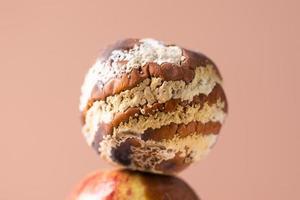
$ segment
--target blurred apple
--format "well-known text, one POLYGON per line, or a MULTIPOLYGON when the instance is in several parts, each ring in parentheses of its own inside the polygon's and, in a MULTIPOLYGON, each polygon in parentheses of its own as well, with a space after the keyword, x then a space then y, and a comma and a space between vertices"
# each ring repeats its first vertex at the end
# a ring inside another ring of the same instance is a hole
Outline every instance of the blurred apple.
POLYGON ((139 172, 126 170, 118 170, 114 171, 97 171, 84 178, 70 196, 68 200, 199 200, 199 199, 193 190, 182 180, 176 177, 163 175, 159 175, 139 172))

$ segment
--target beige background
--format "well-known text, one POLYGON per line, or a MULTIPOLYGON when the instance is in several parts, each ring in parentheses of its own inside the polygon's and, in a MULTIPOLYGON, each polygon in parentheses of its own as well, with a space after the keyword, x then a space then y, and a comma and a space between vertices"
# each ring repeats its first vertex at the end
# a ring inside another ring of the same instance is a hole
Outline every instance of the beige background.
POLYGON ((79 89, 86 71, 93 64, 100 49, 106 45, 120 38, 129 37, 151 37, 179 44, 185 47, 201 51, 210 56, 219 66, 225 81, 225 88, 228 97, 230 114, 222 131, 219 143, 207 159, 194 165, 180 174, 197 192, 204 200, 265 200, 300 199, 300 131, 299 127, 300 97, 300 26, 299 1, 256 0, 240 1, 173 1, 169 0, 129 1, 101 1, 97 0, 81 1, 50 0, 6 1, 0 0, 0 119, 1 125, 0 148, 0 200, 23 199, 29 200, 38 199, 48 200, 63 199, 78 181, 93 169, 110 167, 98 158, 92 150, 88 148, 80 132, 78 107, 79 89))

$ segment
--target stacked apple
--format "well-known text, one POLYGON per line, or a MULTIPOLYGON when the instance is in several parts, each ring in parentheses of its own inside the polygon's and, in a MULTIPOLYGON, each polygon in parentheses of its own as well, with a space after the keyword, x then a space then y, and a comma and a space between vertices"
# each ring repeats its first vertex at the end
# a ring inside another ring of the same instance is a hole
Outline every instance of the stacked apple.
POLYGON ((222 86, 222 78, 215 64, 205 55, 188 50, 175 45, 168 45, 153 39, 127 39, 118 42, 105 50, 88 72, 83 83, 80 104, 83 126, 82 131, 87 142, 102 158, 132 171, 126 171, 100 172, 88 178, 77 191, 77 199, 190 199, 199 199, 185 183, 178 179, 167 175, 173 175, 184 169, 192 163, 204 157, 216 143, 218 135, 227 113, 227 102, 222 86), (100 197, 81 196, 86 190, 95 191, 100 197), (150 174, 141 172, 150 172, 150 174))

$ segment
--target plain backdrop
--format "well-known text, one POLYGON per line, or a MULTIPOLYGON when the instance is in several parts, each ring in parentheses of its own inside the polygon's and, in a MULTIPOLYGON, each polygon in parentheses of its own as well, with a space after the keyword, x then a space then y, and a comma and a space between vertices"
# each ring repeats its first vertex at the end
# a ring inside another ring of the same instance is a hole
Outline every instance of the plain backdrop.
POLYGON ((48 0, 6 1, 0 0, 0 163, 0 200, 24 199, 28 200, 41 199, 45 200, 64 199, 74 186, 87 174, 96 169, 109 169, 111 166, 100 160, 85 142, 81 134, 78 108, 80 89, 85 73, 94 62, 102 48, 120 38, 133 37, 151 37, 205 53, 217 63, 224 79, 224 85, 229 103, 229 115, 223 128, 218 143, 208 157, 178 175, 189 183, 204 200, 265 200, 300 199, 300 162, 299 158, 300 146, 299 112, 300 90, 300 0, 275 0, 195 1, 189 0, 181 1, 161 0, 111 1, 91 0, 87 1, 67 0, 48 0))

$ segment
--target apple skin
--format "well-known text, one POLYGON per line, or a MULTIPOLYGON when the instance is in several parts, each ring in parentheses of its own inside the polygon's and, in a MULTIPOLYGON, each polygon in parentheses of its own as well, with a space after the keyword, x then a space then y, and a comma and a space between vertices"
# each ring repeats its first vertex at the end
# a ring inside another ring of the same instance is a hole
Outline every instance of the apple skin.
POLYGON ((160 175, 134 171, 124 170, 116 170, 112 171, 97 171, 89 175, 81 181, 69 197, 68 200, 200 200, 200 199, 188 184, 182 180, 174 176, 160 175))

